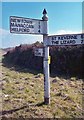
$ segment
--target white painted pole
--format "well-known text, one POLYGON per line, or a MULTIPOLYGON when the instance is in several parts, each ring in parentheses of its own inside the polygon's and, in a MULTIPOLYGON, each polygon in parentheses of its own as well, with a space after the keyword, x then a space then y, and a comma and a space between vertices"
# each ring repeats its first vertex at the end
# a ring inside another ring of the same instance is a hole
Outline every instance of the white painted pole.
MULTIPOLYGON (((44 51, 43 65, 44 73, 44 103, 46 104, 50 104, 50 86, 49 73, 49 65, 48 61, 49 57, 49 47, 47 45, 48 35, 47 37, 48 33, 47 33, 43 35, 43 39, 44 51)), ((47 25, 48 17, 46 15, 47 13, 45 9, 44 9, 43 13, 43 17, 42 18, 44 22, 44 30, 48 31, 47 30, 47 25)))

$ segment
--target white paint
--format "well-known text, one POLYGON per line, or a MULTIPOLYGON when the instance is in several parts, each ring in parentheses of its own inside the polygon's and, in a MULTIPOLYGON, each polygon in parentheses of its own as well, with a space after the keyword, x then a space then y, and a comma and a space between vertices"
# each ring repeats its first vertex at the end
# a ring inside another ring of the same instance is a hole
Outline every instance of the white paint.
POLYGON ((84 33, 82 34, 70 34, 62 35, 58 35, 48 36, 47 46, 48 45, 50 46, 55 45, 59 46, 62 45, 77 45, 84 44, 84 33))
POLYGON ((45 104, 50 104, 50 85, 49 72, 49 66, 48 62, 49 52, 49 48, 47 45, 46 47, 47 35, 43 35, 43 42, 45 47, 44 48, 44 57, 43 61, 44 73, 44 100, 45 104))
POLYGON ((45 77, 44 86, 45 84, 44 89, 45 93, 44 94, 45 99, 46 98, 50 98, 50 86, 49 73, 49 66, 48 62, 49 52, 49 47, 46 46, 44 49, 45 53, 44 58, 44 71, 45 77))
POLYGON ((45 28, 45 24, 43 23, 46 22, 41 20, 35 19, 34 19, 19 17, 11 16, 10 19, 10 31, 11 33, 22 34, 46 34, 47 32, 45 28))

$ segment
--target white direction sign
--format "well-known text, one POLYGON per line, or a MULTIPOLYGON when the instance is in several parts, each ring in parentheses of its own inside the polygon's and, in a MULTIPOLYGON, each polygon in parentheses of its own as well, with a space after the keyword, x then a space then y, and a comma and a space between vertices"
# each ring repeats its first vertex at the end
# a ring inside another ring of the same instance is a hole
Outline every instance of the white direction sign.
POLYGON ((10 31, 11 33, 22 34, 46 34, 47 32, 45 28, 44 23, 45 21, 40 20, 36 19, 25 18, 21 17, 10 16, 10 31))
POLYGON ((59 45, 57 46, 62 45, 60 46, 65 45, 73 45, 84 44, 84 33, 80 34, 72 34, 60 35, 56 35, 48 36, 48 41, 47 42, 49 43, 45 43, 50 46, 57 45, 55 46, 59 45))
POLYGON ((35 56, 39 56, 43 57, 43 48, 35 48, 34 50, 34 54, 35 56))

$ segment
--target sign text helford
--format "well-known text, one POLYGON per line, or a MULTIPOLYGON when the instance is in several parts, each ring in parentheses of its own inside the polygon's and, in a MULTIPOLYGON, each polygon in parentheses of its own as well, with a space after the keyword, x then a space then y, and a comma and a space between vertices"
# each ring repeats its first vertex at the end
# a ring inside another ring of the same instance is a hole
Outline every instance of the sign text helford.
POLYGON ((41 20, 35 19, 34 19, 19 17, 11 16, 10 19, 10 31, 11 33, 22 34, 46 34, 47 31, 43 29, 45 29, 44 22, 46 22, 41 20))

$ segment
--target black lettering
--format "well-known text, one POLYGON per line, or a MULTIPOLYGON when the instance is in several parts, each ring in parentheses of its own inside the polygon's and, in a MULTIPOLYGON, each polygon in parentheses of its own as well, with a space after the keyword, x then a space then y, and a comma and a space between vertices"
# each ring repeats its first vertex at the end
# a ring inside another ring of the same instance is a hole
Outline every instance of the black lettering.
POLYGON ((74 40, 69 40, 68 39, 67 44, 75 44, 77 42, 74 40))
POLYGON ((68 39, 68 36, 63 36, 63 39, 68 39))
POLYGON ((73 35, 69 38, 73 39, 77 39, 77 35, 73 35))
POLYGON ((18 27, 18 24, 14 23, 16 24, 13 26, 18 27))
POLYGON ((84 34, 81 34, 81 39, 84 39, 84 34))
POLYGON ((70 36, 67 36, 67 39, 70 39, 70 36))
POLYGON ((11 22, 16 22, 16 19, 12 19, 11 17, 11 22))
POLYGON ((61 39, 59 35, 58 40, 60 40, 61 39))
POLYGON ((52 44, 59 44, 59 41, 52 41, 52 44))
POLYGON ((70 44, 75 44, 77 42, 74 40, 64 40, 59 42, 61 43, 59 44, 65 44, 63 45, 67 44, 65 45, 70 44))
POLYGON ((23 24, 24 23, 27 23, 32 24, 32 21, 31 21, 27 19, 22 19, 23 24))
POLYGON ((59 44, 59 41, 56 41, 56 44, 59 44))
POLYGON ((27 32, 30 32, 30 29, 27 29, 27 32))
POLYGON ((14 31, 14 28, 11 28, 10 30, 11 32, 14 31))
POLYGON ((63 40, 63 36, 61 36, 61 40, 63 40))
POLYGON ((65 41, 60 41, 60 44, 65 44, 65 41))
POLYGON ((11 32, 17 32, 18 30, 18 28, 11 28, 11 32))
POLYGON ((40 33, 40 30, 37 31, 40 33))
POLYGON ((40 26, 39 24, 39 28, 40 30, 40 26))
POLYGON ((74 40, 71 42, 74 44, 77 42, 74 40))
POLYGON ((53 35, 52 40, 56 40, 56 36, 54 36, 53 35))
POLYGON ((69 37, 72 39, 74 39, 74 37, 72 36, 69 37))
POLYGON ((77 39, 77 35, 76 36, 75 34, 74 39, 77 39))
POLYGON ((34 25, 30 25, 27 27, 31 28, 34 28, 34 25))
POLYGON ((41 53, 38 53, 38 55, 41 55, 41 53))
POLYGON ((64 39, 67 39, 68 36, 64 36, 64 39))
POLYGON ((64 39, 63 44, 66 44, 66 40, 65 41, 64 39))
POLYGON ((81 40, 81 44, 84 44, 84 40, 81 40))
POLYGON ((14 27, 14 23, 11 23, 11 26, 14 27))
POLYGON ((24 33, 25 32, 28 30, 24 29, 24 33))
POLYGON ((65 40, 70 39, 77 39, 77 35, 71 35, 67 36, 62 36, 57 38, 60 40, 62 40, 67 39, 65 40))
POLYGON ((17 19, 17 22, 20 22, 20 19, 17 19))
POLYGON ((67 44, 70 44, 70 41, 68 39, 67 44))

